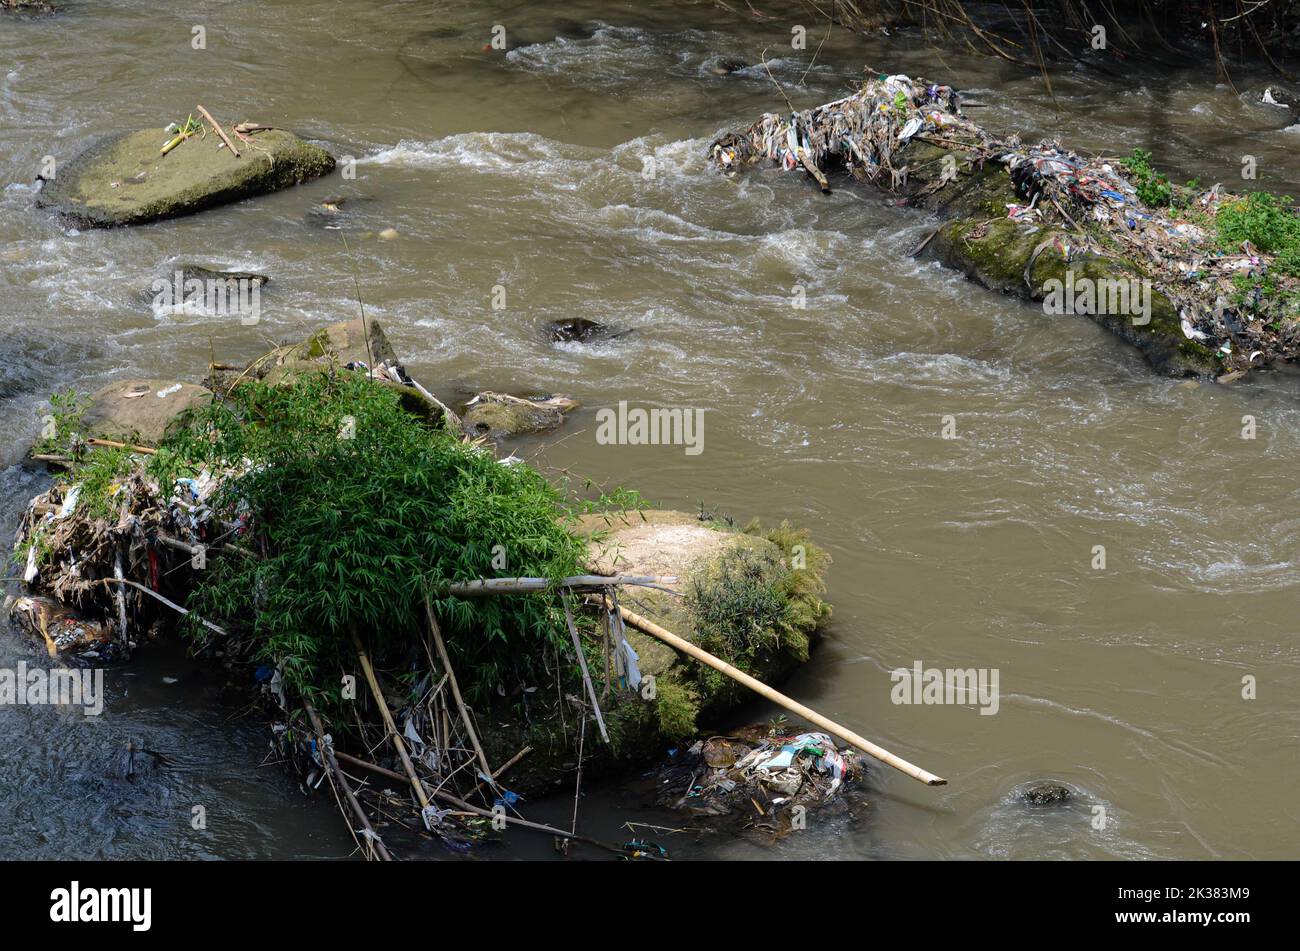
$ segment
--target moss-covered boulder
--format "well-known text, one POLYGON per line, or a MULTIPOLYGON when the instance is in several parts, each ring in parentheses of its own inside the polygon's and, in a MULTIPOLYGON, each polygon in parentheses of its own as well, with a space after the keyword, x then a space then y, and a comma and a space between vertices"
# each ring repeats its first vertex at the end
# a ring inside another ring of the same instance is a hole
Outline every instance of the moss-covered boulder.
POLYGON ((89 404, 81 418, 80 427, 83 436, 127 442, 148 446, 157 446, 183 413, 191 409, 207 405, 213 398, 212 392, 203 386, 175 381, 152 379, 129 379, 113 383, 92 394, 89 404))
MULTIPOLYGON (((313 372, 362 365, 369 367, 398 364, 399 360, 380 323, 374 320, 361 321, 357 319, 333 324, 314 333, 301 343, 278 348, 254 363, 245 378, 261 380, 269 385, 278 385, 289 382, 304 372, 313 372)), ((372 381, 397 393, 407 411, 439 426, 444 420, 455 426, 456 421, 445 405, 415 387, 390 380, 376 379, 372 381)))
POLYGON ((508 394, 486 391, 479 394, 465 407, 462 419, 462 427, 466 435, 498 441, 530 433, 549 431, 563 424, 566 413, 578 406, 576 400, 563 396, 549 396, 529 399, 508 394))
POLYGON ((0 0, 0 12, 8 12, 24 14, 48 14, 53 12, 53 6, 46 0, 0 0))
MULTIPOLYGON (((1018 189, 1000 148, 945 147, 916 135, 900 144, 889 159, 894 176, 876 178, 877 183, 900 195, 905 203, 933 212, 944 221, 919 250, 987 287, 1038 302, 1049 295, 1048 282, 1069 280, 1110 288, 1122 283, 1149 296, 1150 311, 1136 316, 1095 306, 1079 311, 1140 350, 1157 371, 1168 376, 1213 376, 1224 368, 1212 350, 1184 334, 1182 316, 1172 298, 1178 288, 1162 280, 1151 265, 1135 260, 1131 246, 1118 240, 1110 224, 1100 224, 1075 207, 1073 216, 1042 191, 1032 197, 1018 189)), ((726 172, 768 161, 767 151, 754 146, 773 117, 767 117, 747 130, 722 136, 711 147, 711 154, 726 172)), ((843 156, 830 148, 818 175, 844 169, 843 156)), ((871 180, 859 166, 849 169, 857 179, 871 180)))
POLYGON ((107 227, 144 223, 181 216, 242 199, 272 192, 328 174, 336 164, 329 152, 286 131, 275 129, 256 132, 237 158, 212 134, 192 137, 163 156, 160 149, 171 136, 165 129, 156 128, 110 135, 70 161, 60 165, 53 180, 47 182, 38 199, 40 206, 51 207, 82 226, 107 227))
MULTIPOLYGON (((1037 226, 1028 226, 1004 217, 990 221, 964 217, 944 223, 926 249, 945 265, 955 268, 986 287, 1034 300, 1043 300, 1050 282, 1091 282, 1094 288, 1109 282, 1139 283, 1150 278, 1140 268, 1120 258, 1074 252, 1067 262, 1057 248, 1070 243, 1070 235, 1037 226)), ((1141 351, 1156 371, 1169 376, 1213 375, 1219 367, 1212 350, 1184 336, 1177 307, 1156 285, 1149 285, 1150 317, 1141 323, 1133 315, 1097 309, 1086 315, 1141 351)))
MULTIPOLYGON (((623 587, 620 604, 766 682, 777 683, 808 658, 810 645, 831 607, 819 597, 824 590, 822 572, 829 558, 787 523, 766 532, 754 524, 740 531, 678 511, 638 511, 585 517, 578 527, 589 539, 590 569, 599 573, 675 576, 678 595, 647 588, 623 587)), ((636 654, 643 681, 639 691, 612 685, 601 705, 612 743, 606 747, 588 733, 584 770, 597 774, 645 763, 751 696, 744 687, 629 625, 625 636, 636 654)), ((575 708, 564 721, 556 716, 526 726, 511 718, 488 715, 485 741, 492 762, 503 762, 525 745, 534 751, 508 778, 509 788, 535 793, 566 781, 574 765, 575 708)), ((589 637, 586 646, 587 661, 597 688, 604 691, 606 658, 602 637, 589 637)))

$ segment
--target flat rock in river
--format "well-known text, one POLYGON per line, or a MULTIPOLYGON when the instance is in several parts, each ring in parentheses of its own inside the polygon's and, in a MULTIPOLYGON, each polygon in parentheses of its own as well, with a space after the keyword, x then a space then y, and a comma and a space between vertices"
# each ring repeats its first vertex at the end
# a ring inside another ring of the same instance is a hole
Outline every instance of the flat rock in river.
POLYGON ((154 446, 159 444, 175 419, 185 411, 207 405, 212 399, 212 391, 198 385, 162 379, 130 379, 108 385, 92 395, 90 405, 82 417, 82 429, 86 436, 154 446))
POLYGON ((170 136, 165 129, 157 128, 111 135, 57 169, 56 177, 44 186, 37 203, 49 207, 86 226, 107 227, 143 223, 190 214, 211 207, 275 191, 324 175, 336 166, 330 153, 283 130, 274 129, 253 133, 251 143, 238 143, 241 154, 237 159, 228 149, 218 147, 219 139, 213 134, 189 139, 164 156, 159 151, 170 136))

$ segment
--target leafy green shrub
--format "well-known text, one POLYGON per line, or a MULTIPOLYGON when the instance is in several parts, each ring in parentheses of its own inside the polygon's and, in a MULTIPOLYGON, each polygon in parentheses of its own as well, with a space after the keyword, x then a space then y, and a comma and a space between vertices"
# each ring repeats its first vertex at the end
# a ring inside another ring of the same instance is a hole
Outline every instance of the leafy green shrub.
POLYGON ((1300 217, 1290 205, 1288 199, 1258 190, 1224 203, 1218 211, 1216 225, 1220 246, 1226 251, 1239 251, 1243 241, 1248 241, 1262 253, 1278 255, 1273 265, 1275 271, 1292 276, 1300 276, 1300 217))
MULTIPOLYGON (((377 655, 402 656, 421 643, 425 622, 423 591, 440 583, 502 574, 559 577, 577 573, 585 546, 565 527, 559 494, 539 473, 523 465, 500 465, 491 454, 400 410, 397 394, 350 374, 310 373, 288 386, 241 385, 229 400, 196 411, 184 429, 163 444, 174 457, 217 467, 245 459, 243 475, 224 482, 214 506, 229 519, 251 511, 253 538, 240 543, 266 557, 221 557, 200 574, 190 604, 198 613, 238 626, 255 642, 255 657, 280 666, 286 684, 328 710, 337 694, 338 674, 356 669, 351 632, 360 633, 377 655), (495 545, 506 549, 506 573, 492 566, 495 545)), ((562 651, 572 650, 558 601, 539 597, 464 599, 433 598, 458 672, 473 696, 484 699, 502 686, 530 680, 548 645, 562 651)))
POLYGON ((1121 160, 1121 164, 1128 172, 1140 200, 1150 208, 1170 206, 1173 195, 1173 187, 1167 178, 1151 166, 1151 152, 1134 147, 1130 156, 1121 160))
MULTIPOLYGON (((822 574, 830 556, 809 542, 807 533, 793 528, 786 522, 766 532, 754 521, 743 532, 767 540, 776 547, 736 547, 691 583, 686 592, 686 604, 694 622, 699 646, 720 656, 738 668, 761 675, 767 667, 780 669, 782 656, 800 662, 808 660, 811 634, 830 613, 830 606, 819 598, 825 589, 822 574)), ((734 682, 710 668, 700 666, 696 675, 706 697, 726 699, 740 692, 734 682)))
POLYGON ((70 451, 80 428, 82 418, 89 404, 87 400, 79 395, 72 389, 51 394, 50 401, 51 408, 49 416, 53 424, 34 445, 33 451, 37 453, 48 453, 52 454, 70 451))

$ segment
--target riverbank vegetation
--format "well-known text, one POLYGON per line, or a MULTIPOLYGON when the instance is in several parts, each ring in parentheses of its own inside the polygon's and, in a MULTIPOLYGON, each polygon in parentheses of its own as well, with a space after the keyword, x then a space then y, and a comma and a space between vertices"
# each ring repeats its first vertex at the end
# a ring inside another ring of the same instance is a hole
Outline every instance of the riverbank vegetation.
MULTIPOLYGON (((172 421, 155 447, 87 437, 83 415, 92 401, 70 392, 52 398, 52 431, 35 454, 63 468, 53 488, 32 500, 16 552, 35 588, 55 593, 105 621, 121 644, 178 629, 198 656, 221 662, 257 693, 274 722, 279 753, 311 773, 326 731, 366 769, 403 770, 420 805, 423 831, 459 848, 485 831, 468 821, 440 822, 429 789, 443 790, 469 811, 549 788, 574 768, 591 777, 661 756, 666 743, 695 736, 703 714, 720 715, 745 697, 734 681, 625 627, 615 591, 624 576, 584 575, 620 527, 655 523, 637 493, 623 488, 593 498, 513 458, 500 461, 484 441, 467 436, 447 417, 412 411, 399 388, 378 383, 326 353, 269 383, 241 374, 172 421), (481 578, 535 580, 528 590, 471 591, 481 578), (495 779, 512 768, 510 795, 495 779), (611 610, 590 610, 595 595, 611 610)), ((682 578, 636 577, 672 602, 672 623, 687 637, 740 671, 775 680, 807 658, 812 636, 830 612, 822 600, 825 554, 786 523, 766 532, 754 524, 743 532, 681 516, 708 540, 709 558, 682 561, 682 578)))

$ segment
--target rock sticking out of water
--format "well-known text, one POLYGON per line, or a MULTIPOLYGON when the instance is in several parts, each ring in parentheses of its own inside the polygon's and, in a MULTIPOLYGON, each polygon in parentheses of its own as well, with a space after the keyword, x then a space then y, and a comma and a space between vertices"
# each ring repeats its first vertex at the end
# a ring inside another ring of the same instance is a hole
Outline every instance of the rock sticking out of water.
POLYGON ((88 436, 156 447, 165 436, 174 421, 185 411, 207 405, 212 399, 211 391, 199 385, 164 379, 130 379, 107 385, 92 395, 90 404, 82 418, 83 429, 88 436))
POLYGON ((748 68, 749 64, 739 60, 727 58, 720 58, 707 64, 707 70, 713 75, 721 77, 735 73, 748 68))
POLYGON ((57 177, 46 183, 38 198, 38 205, 52 208, 81 225, 99 227, 129 225, 182 216, 220 205, 272 192, 325 175, 335 167, 335 159, 324 150, 282 129, 259 130, 244 144, 239 157, 214 144, 216 136, 190 138, 163 155, 161 146, 174 136, 163 128, 112 134, 58 169, 57 177))
POLYGON ((590 342, 600 340, 614 339, 631 333, 631 329, 616 331, 605 324, 585 318, 575 317, 555 320, 546 325, 552 342, 590 342))
POLYGON ((45 0, 0 0, 0 12, 4 11, 31 14, 48 14, 53 12, 53 6, 45 0))
POLYGON ((1038 806, 1044 806, 1062 804, 1071 800, 1074 796, 1073 790, 1064 784, 1052 781, 1036 781, 1023 786, 1018 792, 1018 798, 1029 805, 1038 806))
POLYGON ((508 394, 485 391, 479 394, 467 404, 461 425, 467 434, 497 440, 532 432, 540 432, 556 428, 563 423, 565 413, 577 407, 577 402, 565 396, 549 396, 527 399, 508 394))
POLYGON ((194 280, 205 283, 212 282, 223 282, 229 285, 236 286, 243 281, 249 286, 264 286, 271 281, 269 276, 254 272, 217 270, 198 265, 185 265, 180 268, 183 282, 188 282, 194 280))

